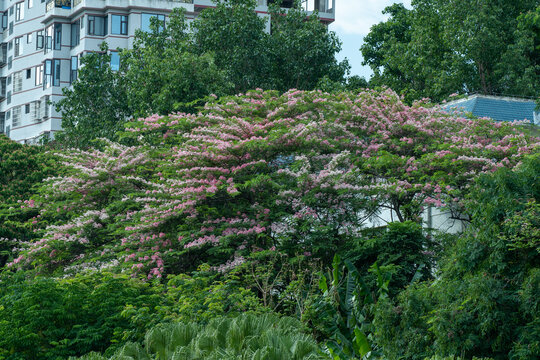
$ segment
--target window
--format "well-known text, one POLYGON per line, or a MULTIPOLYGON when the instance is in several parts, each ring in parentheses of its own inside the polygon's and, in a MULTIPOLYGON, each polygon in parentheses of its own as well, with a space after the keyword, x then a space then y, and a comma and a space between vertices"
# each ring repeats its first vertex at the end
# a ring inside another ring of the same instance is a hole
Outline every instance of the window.
POLYGON ((88 16, 88 28, 87 30, 89 35, 103 36, 107 34, 107 17, 92 16, 88 16))
POLYGON ((16 21, 20 21, 24 19, 24 2, 20 2, 16 4, 15 19, 16 21))
POLYGON ((11 91, 8 91, 7 94, 7 104, 10 104, 11 102, 11 91))
POLYGON ((11 17, 14 13, 14 10, 12 5, 9 9, 9 14, 11 17))
POLYGON ((26 69, 26 79, 30 79, 31 78, 31 74, 32 72, 30 68, 28 69, 26 69))
POLYGON ((111 59, 110 66, 112 71, 118 71, 120 66, 120 57, 118 52, 112 52, 110 53, 111 59))
POLYGON ((44 89, 48 88, 52 86, 52 72, 53 74, 52 60, 46 60, 44 64, 44 72, 43 87, 44 89))
POLYGON ((33 40, 33 33, 28 33, 27 36, 27 44, 30 44, 33 40))
POLYGON ((14 55, 15 57, 19 56, 23 54, 22 37, 18 37, 14 39, 14 47, 15 47, 14 51, 14 55))
POLYGON ((151 19, 156 17, 159 22, 160 22, 160 26, 158 30, 160 31, 164 28, 165 24, 165 15, 153 14, 143 13, 141 16, 141 30, 146 32, 150 32, 151 30, 151 19))
POLYGON ((6 12, 5 11, 2 15, 2 29, 6 29, 8 26, 8 13, 6 12))
POLYGON ((43 49, 44 47, 44 39, 43 30, 41 30, 36 32, 36 50, 43 49))
POLYGON ((35 67, 35 85, 38 86, 43 84, 44 67, 43 64, 42 64, 35 67))
POLYGON ((54 49, 57 50, 61 50, 62 32, 62 24, 58 23, 55 23, 54 26, 54 49))
POLYGON ((53 86, 60 86, 60 76, 61 64, 61 60, 57 59, 54 59, 53 62, 53 86))
POLYGON ((28 103, 29 104, 25 104, 25 114, 29 114, 30 112, 30 104, 28 103))
POLYGON ((33 0, 28 0, 28 7, 29 9, 33 7, 33 0))
POLYGON ((40 120, 41 118, 41 101, 37 100, 39 101, 33 101, 31 104, 31 116, 33 120, 40 120))
POLYGON ((128 27, 128 17, 123 15, 112 15, 111 18, 111 33, 114 34, 127 35, 128 27))
POLYGON ((53 59, 51 60, 45 60, 44 69, 44 78, 43 85, 44 89, 53 86, 60 86, 60 82, 61 60, 59 59, 53 59))
POLYGON ((7 77, 7 85, 11 85, 12 81, 12 76, 11 75, 7 77))
POLYGON ((8 59, 8 69, 11 69, 12 67, 12 56, 9 56, 8 59))
POLYGON ((70 78, 70 82, 72 83, 77 79, 78 61, 78 57, 76 56, 72 56, 71 59, 71 65, 70 78))
POLYGON ((9 35, 12 35, 13 33, 13 26, 14 28, 13 22, 10 22, 9 25, 9 35))
POLYGON ((8 50, 10 50, 10 52, 13 48, 13 41, 10 41, 8 44, 8 50))
POLYGON ((45 30, 45 53, 51 50, 52 48, 53 29, 53 25, 49 25, 45 30))
POLYGON ((74 47, 80 44, 80 20, 77 20, 77 21, 71 24, 71 46, 74 47))
POLYGON ((12 123, 13 128, 14 127, 16 127, 20 125, 21 117, 21 107, 23 106, 17 106, 12 109, 13 114, 12 123))
POLYGON ((23 77, 22 71, 18 71, 13 74, 13 93, 22 91, 23 77))
POLYGON ((49 109, 50 103, 49 105, 50 100, 50 96, 48 95, 47 95, 41 98, 42 107, 43 111, 42 112, 43 118, 48 118, 49 116, 49 109))

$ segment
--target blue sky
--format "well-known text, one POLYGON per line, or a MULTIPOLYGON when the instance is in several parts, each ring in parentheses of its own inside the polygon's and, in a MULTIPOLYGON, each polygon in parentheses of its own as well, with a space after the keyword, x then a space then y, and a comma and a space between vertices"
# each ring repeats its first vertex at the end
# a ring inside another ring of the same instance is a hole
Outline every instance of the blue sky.
POLYGON ((347 57, 351 66, 351 75, 359 75, 369 79, 372 73, 369 67, 361 65, 363 59, 359 49, 363 42, 364 36, 368 34, 371 26, 387 19, 386 15, 381 14, 384 8, 394 3, 404 3, 406 7, 411 8, 411 0, 396 1, 388 0, 335 0, 336 6, 336 21, 330 25, 330 29, 336 33, 342 42, 342 50, 338 55, 339 61, 347 57))

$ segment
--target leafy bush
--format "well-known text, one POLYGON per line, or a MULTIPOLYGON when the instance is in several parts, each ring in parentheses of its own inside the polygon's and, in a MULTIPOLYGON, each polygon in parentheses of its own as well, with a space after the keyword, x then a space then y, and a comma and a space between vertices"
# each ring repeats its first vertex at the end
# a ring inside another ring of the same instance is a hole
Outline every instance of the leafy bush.
POLYGON ((11 276, 6 274, 1 278, 0 297, 0 358, 17 359, 50 359, 65 358, 71 355, 80 355, 93 351, 104 351, 109 347, 130 340, 134 341, 142 339, 146 328, 133 326, 129 318, 123 316, 122 312, 126 306, 137 308, 146 308, 155 313, 154 308, 162 301, 157 289, 137 280, 130 279, 126 276, 103 273, 84 275, 66 279, 55 279, 39 277, 26 279, 27 274, 22 273, 11 276))
POLYGON ((375 322, 379 342, 389 357, 419 358, 423 355, 463 356, 467 357, 478 356, 500 359, 535 359, 540 355, 540 309, 538 305, 540 257, 537 247, 535 224, 537 218, 531 215, 537 210, 535 204, 540 198, 540 185, 537 179, 540 169, 540 155, 536 154, 525 159, 521 165, 514 170, 502 169, 494 174, 480 177, 467 202, 473 218, 472 226, 454 245, 446 254, 437 280, 409 288, 400 295, 396 303, 381 303, 375 322), (515 219, 523 222, 518 226, 515 219))

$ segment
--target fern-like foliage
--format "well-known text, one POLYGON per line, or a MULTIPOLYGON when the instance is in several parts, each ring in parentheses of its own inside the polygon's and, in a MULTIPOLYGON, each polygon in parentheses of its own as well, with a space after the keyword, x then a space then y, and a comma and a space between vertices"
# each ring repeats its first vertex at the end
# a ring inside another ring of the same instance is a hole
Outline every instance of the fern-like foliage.
POLYGON ((180 323, 160 324, 147 332, 143 345, 132 343, 128 343, 109 358, 93 353, 86 355, 78 360, 197 360, 201 359, 210 360, 284 360, 312 360, 325 358, 318 345, 312 337, 303 333, 301 323, 296 319, 269 314, 261 315, 243 314, 234 318, 227 317, 214 319, 204 326, 193 323, 180 323))

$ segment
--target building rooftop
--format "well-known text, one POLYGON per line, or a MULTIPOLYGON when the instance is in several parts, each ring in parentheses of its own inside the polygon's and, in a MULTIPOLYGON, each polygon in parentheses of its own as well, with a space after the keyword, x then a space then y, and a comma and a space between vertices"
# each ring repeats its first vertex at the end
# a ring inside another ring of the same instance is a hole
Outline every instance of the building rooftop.
POLYGON ((530 99, 485 95, 476 94, 465 98, 452 101, 442 105, 442 108, 447 111, 456 112, 463 111, 471 113, 475 116, 480 117, 488 117, 498 121, 526 121, 540 125, 540 111, 536 109, 537 105, 535 101, 530 99))

